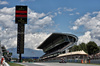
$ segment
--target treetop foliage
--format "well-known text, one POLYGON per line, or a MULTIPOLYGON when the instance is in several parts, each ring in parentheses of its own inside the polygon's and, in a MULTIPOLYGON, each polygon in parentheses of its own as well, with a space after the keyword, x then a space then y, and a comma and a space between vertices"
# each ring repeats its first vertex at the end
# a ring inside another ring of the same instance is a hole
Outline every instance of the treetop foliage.
POLYGON ((100 51, 100 47, 98 46, 97 45, 95 42, 91 41, 90 42, 86 43, 88 44, 82 43, 78 45, 74 45, 73 47, 69 48, 69 52, 75 51, 79 51, 82 50, 89 54, 90 55, 98 53, 100 51))

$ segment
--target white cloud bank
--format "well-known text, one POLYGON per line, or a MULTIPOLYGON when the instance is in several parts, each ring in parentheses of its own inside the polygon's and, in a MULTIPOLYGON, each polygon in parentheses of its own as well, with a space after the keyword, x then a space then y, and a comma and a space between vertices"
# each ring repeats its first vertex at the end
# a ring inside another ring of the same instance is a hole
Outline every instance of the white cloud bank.
MULTIPOLYGON (((28 8, 28 24, 25 25, 25 48, 27 48, 36 49, 40 44, 42 42, 50 35, 53 30, 51 27, 54 25, 54 21, 51 19, 54 17, 44 14, 46 13, 39 13, 35 12, 28 8)), ((8 48, 13 48, 17 47, 17 24, 15 24, 15 7, 10 8, 5 7, 1 9, 0 10, 0 36, 1 44, 6 46, 8 48)))
MULTIPOLYGON (((76 24, 70 29, 76 30, 81 27, 82 25, 84 27, 86 32, 85 31, 85 35, 79 37, 79 42, 86 42, 86 43, 91 40, 94 41, 99 45, 100 45, 100 11, 98 12, 88 13, 83 16, 80 18, 76 20, 74 24, 76 24)), ((80 30, 81 29, 79 29, 79 30, 80 30)))
MULTIPOLYGON (((75 15, 76 14, 76 15, 79 15, 81 13, 77 12, 75 14, 74 13, 70 13, 77 9, 76 8, 60 7, 53 11, 48 13, 48 14, 52 14, 56 16, 58 15, 61 15, 66 13, 68 13, 68 15, 75 15)), ((67 15, 67 14, 66 15, 67 15)))
POLYGON ((88 30, 87 33, 86 31, 84 35, 79 37, 78 45, 79 44, 82 42, 87 43, 91 40, 90 32, 88 30))
POLYGON ((6 1, 2 1, 0 0, 0 5, 4 5, 9 3, 6 1))

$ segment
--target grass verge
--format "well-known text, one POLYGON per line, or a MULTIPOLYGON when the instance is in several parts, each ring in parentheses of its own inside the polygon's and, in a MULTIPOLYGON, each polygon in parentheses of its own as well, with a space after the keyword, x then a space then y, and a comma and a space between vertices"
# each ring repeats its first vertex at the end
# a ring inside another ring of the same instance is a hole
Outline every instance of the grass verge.
POLYGON ((14 63, 9 62, 7 63, 11 66, 25 66, 23 65, 22 65, 14 63))

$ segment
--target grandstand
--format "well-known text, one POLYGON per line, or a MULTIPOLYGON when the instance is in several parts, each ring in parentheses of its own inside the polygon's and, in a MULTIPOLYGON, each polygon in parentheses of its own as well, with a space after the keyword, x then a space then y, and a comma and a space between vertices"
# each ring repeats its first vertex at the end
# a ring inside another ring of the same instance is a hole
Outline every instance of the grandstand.
POLYGON ((42 49, 45 54, 41 57, 40 56, 41 62, 43 59, 43 61, 56 57, 60 54, 61 54, 65 53, 65 49, 73 46, 78 40, 77 36, 71 34, 57 33, 52 33, 42 44, 38 46, 38 49, 42 49))

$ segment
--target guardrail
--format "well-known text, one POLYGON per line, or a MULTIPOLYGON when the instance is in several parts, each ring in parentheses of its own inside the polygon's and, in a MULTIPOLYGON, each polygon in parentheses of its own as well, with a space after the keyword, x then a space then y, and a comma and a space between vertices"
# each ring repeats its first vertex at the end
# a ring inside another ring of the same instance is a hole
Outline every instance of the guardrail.
POLYGON ((97 60, 90 60, 90 63, 99 64, 100 64, 100 59, 95 59, 97 60))

